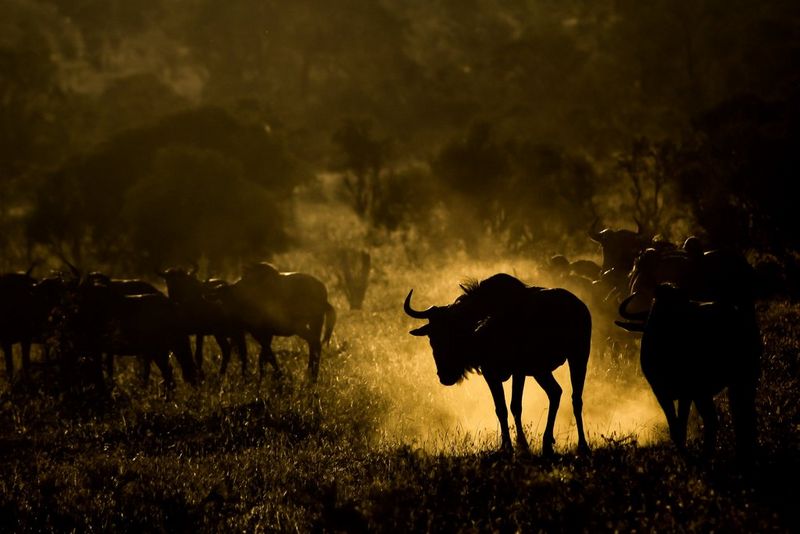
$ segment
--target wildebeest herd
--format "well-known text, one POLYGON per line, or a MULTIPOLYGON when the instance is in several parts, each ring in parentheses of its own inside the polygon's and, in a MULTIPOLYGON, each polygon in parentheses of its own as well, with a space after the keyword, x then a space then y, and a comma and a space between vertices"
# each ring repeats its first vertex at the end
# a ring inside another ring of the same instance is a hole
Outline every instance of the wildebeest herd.
MULTIPOLYGON (((680 246, 648 237, 643 231, 602 229, 588 235, 602 246, 603 266, 585 260, 572 262, 559 255, 550 262, 562 280, 602 305, 612 303, 624 320, 615 323, 628 331, 642 332, 640 363, 643 372, 666 416, 672 440, 682 449, 685 444, 689 411, 693 402, 704 421, 704 449, 709 455, 715 444, 717 417, 713 396, 728 387, 736 433, 737 453, 744 463, 751 459, 755 442, 755 393, 762 345, 754 308, 754 271, 744 257, 727 250, 704 250, 697 237, 690 237, 680 246)), ((550 403, 543 441, 543 453, 552 453, 553 427, 562 390, 551 374, 555 368, 568 361, 572 388, 572 403, 577 426, 579 450, 587 450, 582 418, 582 394, 590 348, 592 321, 586 305, 570 291, 528 286, 508 274, 498 274, 462 287, 464 293, 451 304, 416 311, 411 305, 412 289, 403 305, 406 315, 430 321, 410 334, 429 337, 441 384, 454 385, 469 371, 482 373, 491 391, 501 428, 503 448, 512 448, 502 383, 513 376, 511 409, 516 425, 518 446, 528 449, 521 422, 522 395, 525 377, 532 376, 546 392, 550 403)))
MULTIPOLYGON (((441 384, 455 385, 470 372, 482 373, 492 394, 501 431, 503 450, 512 450, 503 382, 512 377, 511 413, 516 424, 517 447, 529 449, 522 427, 522 400, 525 378, 531 375, 547 394, 549 407, 542 445, 543 454, 553 453, 555 419, 563 391, 552 371, 568 362, 579 451, 588 451, 582 415, 582 398, 592 340, 592 317, 584 299, 611 305, 624 320, 615 323, 626 330, 642 333, 640 366, 667 418, 671 438, 679 448, 685 445, 689 409, 693 402, 704 422, 706 452, 713 450, 717 421, 713 396, 728 387, 740 458, 751 459, 755 440, 755 392, 762 344, 755 316, 753 270, 742 256, 725 250, 707 250, 692 236, 679 246, 647 236, 643 231, 592 229, 588 235, 602 246, 602 266, 587 260, 571 262, 561 255, 553 258, 550 265, 567 288, 532 287, 503 272, 462 286, 463 292, 452 304, 419 310, 411 305, 412 289, 402 306, 408 316, 429 321, 410 334, 429 338, 441 384)), ((113 382, 115 356, 132 355, 142 360, 145 381, 152 362, 159 368, 168 392, 175 386, 168 356, 175 355, 185 381, 194 385, 204 376, 203 337, 213 336, 221 351, 220 375, 225 373, 233 351, 238 353, 243 375, 247 374, 247 333, 259 344, 259 380, 268 361, 277 376, 281 371, 271 345, 274 336, 298 336, 309 344, 308 379, 314 383, 318 377, 322 345, 330 340, 337 317, 323 282, 305 273, 282 273, 263 261, 246 267, 238 280, 199 279, 194 270, 172 268, 156 273, 166 282, 166 294, 143 280, 117 280, 100 273, 83 274, 71 264, 69 273, 36 280, 29 272, 0 274, 0 336, 9 382, 15 375, 11 346, 21 344, 23 375, 29 370, 31 343, 42 343, 44 356, 56 354, 64 361, 80 357, 89 362, 90 382, 103 391, 113 382), (191 353, 190 337, 195 336, 195 354, 191 353)))
POLYGON ((109 380, 113 386, 114 358, 127 355, 139 357, 143 364, 143 378, 147 381, 151 362, 158 366, 168 392, 175 386, 169 355, 175 356, 186 382, 195 385, 203 375, 203 336, 214 336, 222 352, 221 374, 225 373, 233 348, 238 352, 243 374, 247 367, 246 334, 250 334, 260 345, 259 366, 261 376, 268 361, 279 375, 280 368, 271 347, 273 336, 299 336, 309 344, 308 379, 317 381, 322 344, 330 340, 336 319, 334 308, 330 305, 324 284, 312 276, 301 273, 281 273, 268 263, 258 263, 247 267, 240 279, 232 283, 214 279, 198 280, 194 271, 173 268, 157 273, 166 281, 167 295, 144 280, 117 280, 97 272, 84 274, 70 264, 70 273, 55 275, 39 280, 32 277, 30 272, 0 274, 0 341, 5 357, 6 375, 11 382, 15 374, 12 348, 16 343, 21 345, 23 376, 29 371, 31 344, 42 343, 45 356, 56 354, 64 367, 78 359, 89 362, 87 368, 91 384, 105 392, 109 380), (191 354, 190 336, 195 336, 195 355, 191 354))

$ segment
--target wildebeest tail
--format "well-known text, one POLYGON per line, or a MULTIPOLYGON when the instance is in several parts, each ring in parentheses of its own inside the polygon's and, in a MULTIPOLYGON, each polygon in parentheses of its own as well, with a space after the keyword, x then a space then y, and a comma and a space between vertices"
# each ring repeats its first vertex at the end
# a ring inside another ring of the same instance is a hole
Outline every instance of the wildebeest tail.
POLYGON ((326 303, 326 308, 324 313, 325 317, 325 328, 323 337, 322 341, 324 344, 328 344, 332 335, 333 331, 336 321, 336 312, 334 307, 330 303, 326 303))

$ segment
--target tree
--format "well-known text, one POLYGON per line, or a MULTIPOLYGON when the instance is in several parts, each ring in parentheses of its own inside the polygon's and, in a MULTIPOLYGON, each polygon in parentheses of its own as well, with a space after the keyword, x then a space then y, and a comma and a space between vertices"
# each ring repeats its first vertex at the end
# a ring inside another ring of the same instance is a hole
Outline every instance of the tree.
POLYGON ((508 235, 508 245, 517 249, 527 249, 544 241, 561 241, 570 236, 578 235, 582 236, 590 225, 595 211, 593 201, 596 190, 597 177, 593 166, 583 155, 573 153, 560 146, 547 143, 527 141, 517 141, 507 144, 511 171, 500 201, 506 219, 503 226, 508 235))
POLYGON ((685 143, 680 156, 684 163, 676 177, 681 198, 689 205, 698 223, 704 230, 711 244, 742 249, 754 248, 784 257, 800 249, 800 228, 796 214, 796 198, 792 193, 800 164, 800 96, 796 94, 785 100, 767 101, 752 95, 746 95, 727 101, 696 117, 694 136, 685 143))
POLYGON ((584 157, 573 154, 559 146, 534 141, 513 139, 503 143, 496 140, 488 123, 476 123, 464 138, 454 140, 443 148, 432 165, 455 220, 457 231, 466 244, 468 251, 473 252, 480 236, 489 234, 504 239, 508 248, 522 250, 537 242, 556 239, 585 229, 589 226, 593 212, 592 199, 595 192, 595 173, 593 167, 584 157))
POLYGON ((495 228, 503 221, 497 203, 502 196, 509 171, 509 164, 505 150, 494 138, 490 124, 484 121, 473 123, 465 136, 455 139, 443 147, 432 163, 431 167, 440 184, 447 199, 447 206, 458 218, 458 232, 464 241, 468 251, 473 254, 479 238, 488 229, 495 228))
MULTIPOLYGON (((240 209, 237 220, 245 225, 246 241, 254 245, 254 253, 273 250, 250 233, 254 231, 252 217, 270 217, 265 226, 267 243, 273 239, 277 248, 285 236, 276 230, 286 221, 277 205, 286 203, 301 177, 294 161, 281 140, 258 126, 242 123, 219 108, 198 108, 174 114, 154 124, 121 133, 88 154, 69 161, 54 173, 41 176, 26 222, 29 238, 78 263, 84 261, 118 263, 122 257, 134 263, 146 237, 121 216, 125 212, 132 216, 149 214, 157 220, 162 217, 172 217, 169 230, 172 236, 163 236, 163 242, 178 243, 178 235, 190 242, 189 230, 201 230, 191 225, 196 218, 213 218, 213 208, 208 204, 215 194, 219 196, 220 208, 233 210, 225 213, 231 215, 240 209), (199 176, 199 185, 203 187, 197 200, 205 203, 208 213, 185 211, 177 218, 170 214, 170 206, 182 206, 193 194, 192 175, 199 176), (201 171, 204 163, 221 175, 216 180, 201 171), (181 178, 180 165, 186 165, 188 174, 181 178), (150 205, 146 200, 147 191, 155 194, 150 205), (132 208, 125 208, 128 202, 138 203, 132 208), (160 203, 161 210, 152 211, 160 203)), ((200 254, 200 243, 180 249, 180 255, 200 254)), ((232 243, 231 255, 244 254, 243 250, 232 243)), ((210 245, 216 257, 222 254, 219 244, 210 245)), ((166 250, 156 248, 147 254, 163 256, 166 250)), ((202 234, 213 234, 213 228, 207 228, 202 234)))
POLYGON ((358 216, 368 220, 372 217, 381 192, 381 173, 386 160, 387 146, 386 142, 380 141, 373 136, 369 125, 366 121, 357 121, 353 119, 349 119, 333 133, 332 140, 337 146, 341 155, 341 160, 333 165, 333 169, 344 173, 344 186, 345 192, 353 209, 358 216))
POLYGON ((130 231, 131 263, 151 268, 178 263, 193 263, 205 256, 214 270, 222 270, 226 262, 268 258, 273 254, 284 249, 289 241, 286 233, 287 211, 268 189, 244 178, 241 164, 215 151, 178 147, 172 147, 158 151, 151 172, 131 187, 125 196, 123 218, 130 231))
POLYGON ((618 169, 628 183, 633 201, 633 218, 644 230, 652 235, 658 234, 670 238, 672 224, 682 216, 680 210, 668 209, 669 205, 674 205, 675 197, 673 192, 675 181, 681 162, 680 147, 670 140, 654 142, 646 138, 639 138, 633 142, 631 150, 617 161, 618 169))

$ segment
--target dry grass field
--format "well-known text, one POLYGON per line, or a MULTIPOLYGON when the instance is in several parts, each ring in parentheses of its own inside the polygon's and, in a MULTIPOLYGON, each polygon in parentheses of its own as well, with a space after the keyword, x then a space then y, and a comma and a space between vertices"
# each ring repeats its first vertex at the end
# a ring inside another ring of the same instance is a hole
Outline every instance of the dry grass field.
MULTIPOLYGON (((157 370, 147 389, 140 386, 138 362, 121 359, 112 398, 100 401, 66 393, 53 366, 36 361, 31 381, 3 387, 0 403, 0 524, 8 531, 278 531, 285 532, 432 531, 796 531, 798 524, 798 349, 800 345, 800 306, 786 302, 761 303, 759 313, 766 348, 758 396, 759 449, 755 471, 743 477, 736 466, 724 393, 718 399, 723 425, 714 461, 702 462, 696 438, 684 457, 669 444, 663 418, 638 368, 636 340, 610 330, 611 318, 595 312, 595 339, 585 394, 585 416, 592 454, 577 456, 570 402, 562 402, 556 428, 556 456, 548 458, 539 455, 547 399, 532 379, 527 384, 523 415, 533 452, 511 457, 498 453, 499 435, 488 389, 479 375, 449 389, 439 385, 427 341, 406 334, 415 321, 402 314, 402 298, 414 286, 420 306, 451 301, 458 293, 458 275, 476 276, 519 268, 519 276, 530 282, 546 279, 530 264, 492 263, 467 269, 450 266, 433 276, 417 271, 377 272, 362 311, 349 311, 341 301, 334 339, 324 351, 319 385, 312 389, 305 384, 306 347, 296 339, 279 338, 274 347, 287 378, 278 381, 269 373, 259 383, 251 344, 251 368, 244 379, 236 359, 225 377, 219 378, 215 343, 208 343, 208 379, 195 391, 179 379, 177 395, 166 401, 159 390, 157 370)), ((566 368, 555 374, 569 396, 566 368)))

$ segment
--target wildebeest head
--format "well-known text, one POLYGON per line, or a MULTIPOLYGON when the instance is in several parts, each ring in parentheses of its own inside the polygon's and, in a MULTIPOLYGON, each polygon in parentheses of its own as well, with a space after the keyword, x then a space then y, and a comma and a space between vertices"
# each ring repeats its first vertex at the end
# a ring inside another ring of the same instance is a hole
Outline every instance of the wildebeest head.
POLYGON ((178 267, 172 267, 166 270, 157 271, 157 275, 166 281, 167 290, 170 297, 179 301, 191 300, 191 298, 197 296, 202 292, 201 283, 195 276, 196 269, 188 271, 178 267))
POLYGON ((661 283, 654 288, 652 301, 652 305, 649 310, 633 311, 628 309, 631 302, 637 298, 638 294, 634 293, 628 296, 620 305, 618 310, 620 315, 629 322, 614 321, 619 326, 629 331, 644 332, 651 315, 661 315, 665 313, 680 316, 690 304, 691 300, 687 291, 670 283, 661 283))
POLYGON ((478 370, 480 357, 493 337, 497 337, 497 327, 491 316, 494 310, 513 309, 517 306, 527 287, 524 283, 512 276, 505 273, 499 273, 481 281, 471 280, 460 286, 464 292, 452 304, 439 307, 435 306, 422 311, 414 310, 410 304, 411 297, 413 290, 409 292, 404 305, 405 314, 418 319, 428 319, 429 324, 409 332, 413 335, 429 337, 437 367, 437 373, 443 385, 452 385, 458 382, 470 371, 478 370))
POLYGON ((473 313, 460 296, 453 304, 445 306, 432 306, 425 310, 416 310, 411 307, 411 298, 413 291, 412 289, 405 299, 404 310, 408 316, 418 319, 428 319, 428 324, 409 332, 415 336, 428 336, 437 368, 437 374, 442 385, 453 385, 464 379, 468 371, 474 370, 476 366, 473 362, 475 332, 480 326, 481 318, 473 313))
POLYGON ((625 229, 615 230, 607 228, 597 232, 595 223, 588 233, 590 238, 601 245, 603 256, 602 273, 613 269, 626 272, 630 270, 637 255, 651 240, 637 220, 637 232, 625 229))

